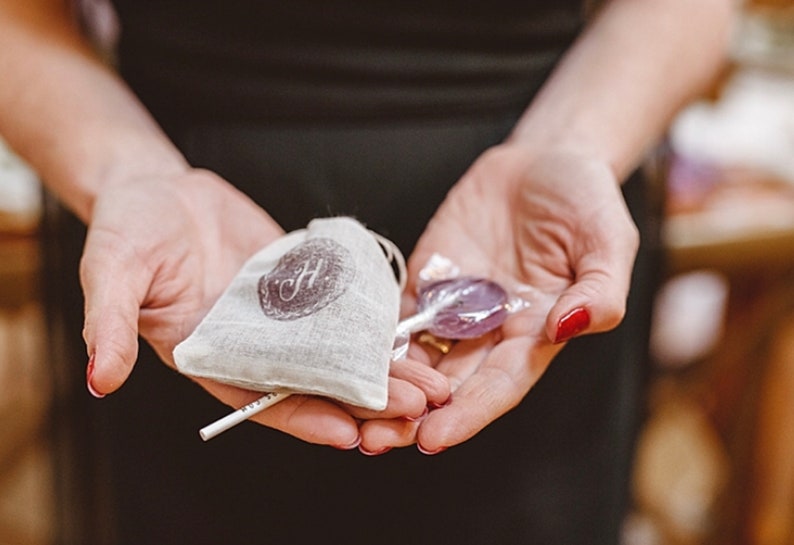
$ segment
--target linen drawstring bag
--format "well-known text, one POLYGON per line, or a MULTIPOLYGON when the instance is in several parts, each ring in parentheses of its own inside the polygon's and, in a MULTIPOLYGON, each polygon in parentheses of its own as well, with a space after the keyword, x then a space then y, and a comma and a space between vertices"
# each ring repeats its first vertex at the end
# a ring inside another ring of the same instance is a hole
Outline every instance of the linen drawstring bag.
POLYGON ((313 219, 306 228, 288 234, 271 243, 248 260, 223 294, 192 334, 175 348, 174 357, 178 370, 187 375, 206 378, 256 391, 314 394, 375 410, 385 409, 388 396, 388 371, 399 316, 400 288, 384 248, 397 250, 351 217, 313 219))

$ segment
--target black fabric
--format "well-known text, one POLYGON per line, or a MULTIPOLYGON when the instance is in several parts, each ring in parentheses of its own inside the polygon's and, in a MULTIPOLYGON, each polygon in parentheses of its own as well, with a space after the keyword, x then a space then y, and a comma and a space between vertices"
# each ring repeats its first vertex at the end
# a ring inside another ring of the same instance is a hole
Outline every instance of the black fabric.
MULTIPOLYGON (((627 483, 647 336, 648 312, 655 271, 655 223, 646 221, 646 196, 640 179, 626 184, 627 197, 646 241, 637 263, 627 319, 617 331, 571 342, 522 404, 470 441, 432 458, 406 447, 375 458, 307 444, 248 422, 204 445, 196 431, 228 410, 186 379, 165 368, 145 345, 130 380, 120 391, 98 402, 88 397, 83 382, 85 359, 80 333, 82 318, 76 274, 83 231, 73 220, 48 213, 48 300, 60 378, 59 429, 63 543, 152 544, 290 543, 514 545, 519 543, 616 544, 627 497, 627 483)), ((310 3, 222 2, 195 0, 187 4, 173 0, 118 1, 126 34, 121 61, 132 81, 193 165, 214 169, 255 199, 288 230, 303 227, 312 217, 350 213, 399 244, 407 255, 443 196, 481 152, 502 140, 572 34, 560 30, 578 26, 578 10, 557 2, 526 2, 532 8, 520 15, 507 3, 455 3, 437 22, 437 37, 431 23, 443 8, 437 3, 310 3), (284 78, 258 72, 263 53, 252 51, 235 65, 226 63, 257 40, 260 21, 267 20, 268 38, 295 46, 305 38, 318 53, 333 41, 374 56, 363 69, 335 75, 339 64, 365 62, 331 54, 323 77, 312 53, 294 67, 293 56, 276 57, 284 78), (468 66, 473 78, 460 77, 462 66, 482 49, 492 50, 497 68, 509 74, 496 102, 481 94, 477 82, 500 88, 483 66, 468 66), (399 54, 429 55, 426 74, 412 81, 388 62, 393 41, 400 38, 399 54), (561 26, 530 17, 550 12, 569 14, 561 26), (460 41, 462 29, 477 35, 491 27, 490 40, 460 41), (545 32, 531 34, 519 48, 514 42, 528 23, 545 32), (334 119, 313 120, 309 114, 328 111, 326 100, 334 102, 334 119), (284 81, 297 82, 305 94, 290 95, 284 81), (342 83, 340 95, 327 94, 330 79, 342 83), (236 70, 245 83, 224 80, 230 70, 236 70), (498 63, 514 54, 524 57, 520 64, 498 63), (519 76, 522 68, 538 62, 544 67, 519 76), (388 91, 390 84, 404 92, 397 101, 388 91), (252 17, 264 9, 280 18, 252 17), (496 17, 505 24, 501 34, 494 28, 496 17), (275 84, 272 96, 258 84, 275 84), (337 31, 325 29, 329 13, 337 31), (195 49, 206 37, 209 50, 195 49), (227 40, 231 49, 214 51, 227 40), (434 115, 421 115, 442 103, 434 115)))
POLYGON ((293 0, 286 2, 247 0, 114 0, 123 24, 119 49, 121 71, 160 120, 175 118, 199 122, 210 121, 339 120, 479 113, 523 107, 579 30, 583 14, 580 0, 479 1, 411 1, 293 0))

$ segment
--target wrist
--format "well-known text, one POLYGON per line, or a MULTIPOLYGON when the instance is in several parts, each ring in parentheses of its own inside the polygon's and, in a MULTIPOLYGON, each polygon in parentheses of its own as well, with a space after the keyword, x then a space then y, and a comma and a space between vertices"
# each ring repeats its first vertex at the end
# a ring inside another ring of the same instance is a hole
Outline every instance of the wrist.
POLYGON ((623 180, 637 165, 662 134, 677 111, 709 84, 720 65, 729 39, 733 3, 726 0, 712 0, 695 4, 681 0, 666 2, 634 2, 630 0, 617 0, 607 3, 575 44, 567 53, 520 120, 511 137, 528 145, 575 151, 605 161, 619 180, 623 180))
POLYGON ((562 113, 550 112, 529 108, 506 140, 507 144, 523 147, 534 156, 567 156, 583 160, 605 164, 612 172, 616 179, 622 181, 634 166, 633 161, 620 151, 623 147, 612 141, 609 130, 600 131, 594 128, 595 123, 589 122, 586 111, 576 115, 566 115, 562 113))
POLYGON ((607 150, 574 131, 535 130, 527 127, 521 127, 521 131, 516 130, 505 140, 504 145, 508 147, 523 150, 523 154, 532 162, 543 161, 552 158, 556 161, 565 160, 580 163, 600 164, 607 168, 616 179, 620 179, 619 168, 615 164, 607 150))
POLYGON ((179 151, 161 134, 150 135, 120 136, 107 139, 104 146, 95 147, 89 152, 72 157, 71 168, 59 162, 62 170, 52 175, 63 179, 59 182, 49 184, 63 201, 83 222, 88 223, 92 216, 94 203, 99 193, 113 186, 132 184, 147 178, 169 179, 185 173, 190 167, 179 151))

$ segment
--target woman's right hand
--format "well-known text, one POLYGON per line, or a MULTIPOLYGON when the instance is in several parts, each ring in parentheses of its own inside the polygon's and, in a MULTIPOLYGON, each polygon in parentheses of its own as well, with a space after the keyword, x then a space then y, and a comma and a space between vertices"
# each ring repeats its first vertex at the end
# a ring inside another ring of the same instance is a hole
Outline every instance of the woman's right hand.
MULTIPOLYGON (((148 341, 164 362, 174 368, 172 352, 176 345, 190 335, 244 263, 254 253, 284 233, 274 220, 251 200, 216 175, 204 170, 188 169, 183 172, 105 185, 95 198, 80 271, 85 298, 85 339, 90 363, 87 372, 88 387, 100 396, 117 390, 127 379, 137 358, 139 334, 148 341)), ((349 448, 357 446, 359 434, 356 418, 419 416, 430 399, 444 395, 445 379, 419 363, 392 367, 389 405, 383 413, 373 414, 316 397, 295 395, 256 416, 253 420, 310 442, 349 448)), ((196 379, 209 393, 230 406, 240 407, 258 398, 261 394, 204 379, 196 379)))

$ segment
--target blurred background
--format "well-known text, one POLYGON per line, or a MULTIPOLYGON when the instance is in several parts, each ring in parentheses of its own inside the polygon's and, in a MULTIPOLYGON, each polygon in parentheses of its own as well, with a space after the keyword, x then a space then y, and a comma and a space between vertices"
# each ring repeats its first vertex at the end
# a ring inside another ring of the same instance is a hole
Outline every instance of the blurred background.
MULTIPOLYGON (((667 191, 662 240, 667 258, 663 284, 656 299, 650 355, 644 363, 650 370, 645 422, 638 439, 632 484, 634 503, 624 522, 623 545, 781 545, 794 543, 794 0, 748 1, 732 46, 731 60, 708 96, 689 105, 675 120, 666 139, 648 159, 646 168, 667 191)), ((52 443, 52 391, 45 354, 46 326, 39 287, 39 220, 42 202, 37 176, 0 142, 0 545, 43 545, 56 541, 57 486, 62 486, 51 467, 58 445, 52 443)), ((97 11, 99 40, 112 31, 112 21, 99 2, 86 3, 97 11)))

